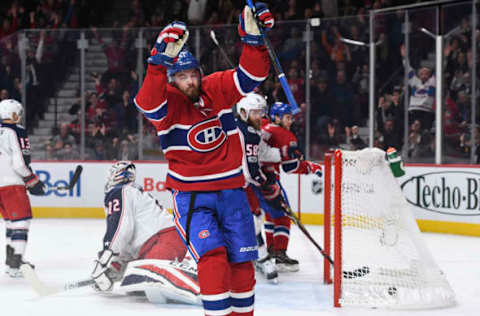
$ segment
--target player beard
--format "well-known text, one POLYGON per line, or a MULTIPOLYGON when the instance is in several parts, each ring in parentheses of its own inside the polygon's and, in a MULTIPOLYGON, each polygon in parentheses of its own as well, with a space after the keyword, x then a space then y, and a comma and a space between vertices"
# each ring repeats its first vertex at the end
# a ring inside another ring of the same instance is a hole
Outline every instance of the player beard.
POLYGON ((248 120, 248 124, 254 128, 256 130, 260 130, 261 128, 261 119, 259 120, 253 120, 249 118, 248 120))
POLYGON ((200 85, 196 86, 192 84, 192 85, 186 88, 181 90, 192 102, 194 102, 198 101, 200 95, 201 87, 200 85))

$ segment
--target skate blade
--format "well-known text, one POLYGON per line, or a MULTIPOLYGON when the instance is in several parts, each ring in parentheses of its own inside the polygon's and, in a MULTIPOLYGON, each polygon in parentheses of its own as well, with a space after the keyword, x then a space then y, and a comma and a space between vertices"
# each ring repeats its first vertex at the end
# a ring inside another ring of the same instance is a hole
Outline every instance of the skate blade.
POLYGON ((279 284, 278 278, 274 278, 272 279, 268 279, 268 282, 272 284, 277 285, 279 284))
POLYGON ((299 265, 289 265, 277 264, 276 267, 278 272, 298 272, 299 270, 299 265))

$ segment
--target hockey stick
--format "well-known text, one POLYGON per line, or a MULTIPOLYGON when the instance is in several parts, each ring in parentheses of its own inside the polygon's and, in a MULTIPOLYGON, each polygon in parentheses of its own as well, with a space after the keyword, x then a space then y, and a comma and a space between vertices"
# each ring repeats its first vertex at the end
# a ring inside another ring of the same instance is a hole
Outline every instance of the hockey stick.
POLYGON ((216 35, 213 29, 210 32, 210 36, 212 40, 220 51, 222 55, 232 69, 233 68, 235 67, 233 63, 222 46, 219 43, 216 37, 216 35))
MULTIPOLYGON (((304 234, 312 243, 322 255, 325 258, 329 261, 332 266, 334 265, 334 261, 313 238, 305 227, 287 204, 283 202, 283 210, 294 222, 304 234)), ((352 271, 343 271, 343 277, 349 279, 360 277, 364 276, 370 272, 369 266, 364 266, 364 267, 356 269, 352 271)))
POLYGON ((73 189, 73 188, 76 184, 78 181, 83 170, 83 167, 80 165, 79 164, 76 168, 71 180, 68 186, 58 186, 50 189, 57 191, 68 190, 66 191, 73 189))
POLYGON ((26 264, 20 265, 20 270, 25 278, 29 283, 38 295, 43 296, 41 297, 55 294, 66 291, 90 285, 96 283, 91 279, 87 279, 78 281, 70 282, 65 283, 63 286, 57 287, 50 286, 46 284, 40 280, 35 272, 30 265, 26 264))
MULTIPOLYGON (((279 60, 267 35, 264 31, 260 23, 256 17, 255 21, 261 35, 263 36, 265 45, 269 54, 270 58, 271 59, 277 76, 280 82, 284 92, 287 98, 288 102, 292 107, 293 114, 296 114, 300 112, 300 110, 288 84, 285 74, 282 68, 279 60)), ((247 0, 247 4, 251 9, 254 14, 256 13, 256 9, 252 1, 253 0, 247 0)))

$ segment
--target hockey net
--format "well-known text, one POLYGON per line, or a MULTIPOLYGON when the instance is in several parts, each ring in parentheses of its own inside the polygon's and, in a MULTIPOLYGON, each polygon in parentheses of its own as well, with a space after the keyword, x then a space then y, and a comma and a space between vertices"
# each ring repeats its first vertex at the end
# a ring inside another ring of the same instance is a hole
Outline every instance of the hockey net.
MULTIPOLYGON (((432 308, 449 306, 455 304, 454 293, 445 277, 435 262, 424 242, 411 210, 403 195, 400 187, 393 175, 385 158, 385 152, 378 149, 366 149, 359 151, 337 151, 333 154, 327 154, 325 161, 325 250, 328 254, 333 247, 334 252, 334 306, 357 306, 395 308, 432 308)), ((331 283, 330 265, 326 259, 324 265, 324 282, 331 283)))

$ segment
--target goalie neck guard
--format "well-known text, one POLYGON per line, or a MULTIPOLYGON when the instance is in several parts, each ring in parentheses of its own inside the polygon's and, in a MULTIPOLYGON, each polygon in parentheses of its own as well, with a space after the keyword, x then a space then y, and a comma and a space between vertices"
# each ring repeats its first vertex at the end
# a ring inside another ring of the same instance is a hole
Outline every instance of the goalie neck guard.
POLYGON ((105 192, 109 191, 115 186, 120 184, 124 184, 134 182, 136 177, 136 168, 134 164, 130 161, 118 161, 110 167, 108 171, 107 176, 105 187, 105 192))

